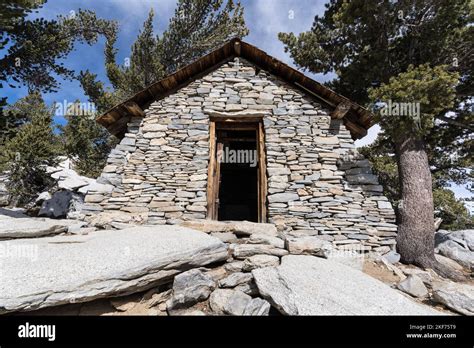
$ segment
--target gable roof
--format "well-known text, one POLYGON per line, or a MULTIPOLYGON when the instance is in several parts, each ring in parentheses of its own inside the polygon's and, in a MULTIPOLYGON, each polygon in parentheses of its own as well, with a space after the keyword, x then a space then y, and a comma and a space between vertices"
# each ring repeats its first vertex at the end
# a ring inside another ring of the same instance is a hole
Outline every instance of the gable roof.
POLYGON ((121 138, 126 132, 127 124, 132 116, 145 117, 143 109, 152 102, 171 94, 195 80, 214 70, 221 65, 237 57, 242 57, 260 69, 268 72, 312 96, 320 101, 332 110, 331 117, 337 119, 343 119, 344 124, 351 133, 353 139, 359 139, 367 134, 367 130, 372 125, 373 115, 367 110, 327 87, 308 77, 304 74, 271 56, 256 47, 237 38, 234 38, 215 50, 162 79, 152 84, 122 103, 115 106, 96 119, 98 123, 105 127, 110 133, 121 138))

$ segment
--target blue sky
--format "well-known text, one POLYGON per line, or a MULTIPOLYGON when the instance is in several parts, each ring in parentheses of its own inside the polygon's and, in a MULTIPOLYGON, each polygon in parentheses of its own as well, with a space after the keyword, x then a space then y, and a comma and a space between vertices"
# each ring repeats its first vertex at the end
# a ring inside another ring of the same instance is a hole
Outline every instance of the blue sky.
MULTIPOLYGON (((80 8, 93 10, 99 18, 112 19, 119 21, 119 33, 116 47, 118 51, 118 62, 123 63, 130 53, 130 47, 135 40, 151 8, 155 11, 154 23, 155 31, 161 34, 167 26, 176 6, 176 0, 102 0, 98 1, 86 0, 49 0, 33 17, 43 17, 51 20, 59 15, 66 16, 80 8)), ((323 15, 326 1, 320 0, 242 0, 245 10, 245 21, 251 32, 244 40, 260 48, 275 57, 294 67, 292 60, 284 51, 284 47, 277 37, 278 32, 290 32, 299 33, 310 28, 316 14, 323 15)), ((105 74, 103 53, 104 43, 103 39, 93 46, 78 45, 65 61, 65 65, 77 73, 87 69, 96 74, 101 81, 108 82, 105 74)), ((66 101, 72 102, 78 99, 82 102, 88 101, 77 81, 69 81, 61 80, 61 86, 57 93, 44 94, 45 101, 49 104, 66 101)), ((26 95, 26 90, 22 88, 2 90, 2 95, 7 95, 9 104, 26 95)), ((365 138, 356 142, 357 147, 368 144, 374 140, 380 129, 377 125, 371 128, 365 138)), ((470 192, 463 187, 452 187, 457 197, 467 197, 471 196, 470 192)), ((305 73, 320 82, 332 79, 334 75, 311 74, 305 73)), ((64 118, 56 117, 56 122, 60 124, 64 123, 64 118)))
MULTIPOLYGON (((50 0, 35 14, 30 17, 43 17, 49 19, 55 18, 59 15, 67 16, 81 8, 93 10, 99 18, 113 19, 119 22, 119 33, 116 46, 118 63, 123 63, 130 53, 130 49, 152 7, 155 13, 154 23, 155 31, 160 34, 166 29, 170 18, 174 12, 177 0, 102 0, 98 1, 82 0, 50 0)), ((245 8, 245 19, 251 33, 244 39, 292 66, 291 58, 284 51, 283 46, 277 38, 278 32, 293 32, 298 33, 310 28, 315 14, 323 14, 325 1, 305 0, 245 0, 241 2, 245 8)), ((65 65, 77 72, 88 69, 97 74, 100 80, 107 81, 105 74, 103 53, 104 43, 103 39, 93 46, 83 45, 76 45, 75 50, 65 59, 65 65)), ((78 82, 61 80, 61 87, 57 93, 51 93, 44 96, 47 103, 80 100, 85 103, 87 99, 78 82)), ((6 91, 10 104, 27 93, 23 87, 6 91)), ((319 81, 326 81, 334 76, 311 75, 319 81)), ((63 123, 62 119, 57 119, 57 123, 63 123)))

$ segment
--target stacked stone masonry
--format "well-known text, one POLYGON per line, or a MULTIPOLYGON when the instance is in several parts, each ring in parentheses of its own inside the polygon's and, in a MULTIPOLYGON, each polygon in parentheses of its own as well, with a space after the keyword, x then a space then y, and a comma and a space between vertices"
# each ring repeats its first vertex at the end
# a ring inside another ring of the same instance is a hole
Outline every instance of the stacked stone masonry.
POLYGON ((229 113, 247 111, 262 112, 264 122, 268 186, 268 222, 274 223, 280 231, 297 236, 316 235, 331 242, 340 249, 349 250, 386 252, 395 247, 396 228, 394 212, 366 159, 356 152, 351 136, 341 120, 330 119, 329 112, 314 98, 266 72, 255 68, 243 59, 236 58, 165 98, 153 102, 145 111, 146 117, 131 120, 124 138, 112 152, 98 181, 97 190, 88 192, 84 212, 89 215, 118 210, 122 222, 124 216, 136 222, 147 224, 176 224, 186 220, 205 219, 207 210, 206 186, 209 157, 209 110, 229 113))

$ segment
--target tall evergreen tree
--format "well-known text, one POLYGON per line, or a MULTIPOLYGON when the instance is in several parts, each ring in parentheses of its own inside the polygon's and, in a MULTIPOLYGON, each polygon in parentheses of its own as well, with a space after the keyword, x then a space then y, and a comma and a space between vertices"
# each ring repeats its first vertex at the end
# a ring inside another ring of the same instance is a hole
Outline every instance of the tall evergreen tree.
POLYGON ((55 165, 57 156, 60 151, 59 143, 57 137, 54 133, 52 123, 53 109, 46 106, 40 94, 35 91, 11 106, 9 111, 21 118, 30 120, 22 125, 21 125, 15 136, 6 141, 2 151, 1 160, 5 169, 9 172, 9 180, 7 183, 7 188, 9 192, 16 200, 18 204, 29 203, 38 193, 48 189, 54 184, 50 176, 46 171, 46 167, 55 165), (24 105, 28 105, 27 110, 24 105))
POLYGON ((64 66, 63 60, 71 51, 76 43, 94 44, 101 35, 107 37, 115 35, 116 27, 116 22, 96 18, 95 12, 84 10, 72 11, 68 16, 60 16, 53 20, 47 20, 43 18, 31 19, 26 15, 30 12, 38 9, 47 1, 4 0, 0 6, 2 11, 1 22, 2 29, 0 33, 0 48, 6 48, 6 53, 0 60, 0 87, 3 88, 5 83, 13 88, 19 84, 27 86, 31 92, 35 90, 50 92, 58 89, 57 77, 72 79, 74 75, 73 71, 64 66))
MULTIPOLYGON (((404 82, 411 74, 417 78, 436 78, 443 76, 445 82, 450 81, 449 73, 453 71, 459 74, 459 80, 455 88, 452 102, 446 99, 443 110, 431 108, 424 101, 417 100, 428 109, 424 111, 425 132, 421 134, 405 119, 406 138, 394 136, 395 126, 399 125, 398 121, 385 122, 383 132, 374 146, 379 148, 367 153, 380 153, 381 158, 371 157, 373 163, 381 165, 376 169, 387 177, 394 176, 393 169, 397 164, 400 180, 400 187, 391 190, 394 197, 400 194, 405 213, 411 215, 400 218, 399 250, 404 261, 415 263, 423 267, 436 268, 439 272, 447 274, 434 259, 432 237, 434 233, 430 167, 438 187, 453 179, 459 183, 464 183, 470 179, 465 167, 472 166, 472 104, 474 56, 471 51, 474 42, 473 5, 469 0, 363 1, 330 0, 323 16, 316 16, 311 30, 295 36, 291 33, 280 33, 279 38, 286 46, 297 65, 316 73, 335 71, 338 77, 327 85, 361 104, 369 106, 371 101, 370 88, 385 85, 383 95, 373 91, 372 97, 398 95, 397 85, 405 85, 409 90, 413 88, 404 82), (414 182, 419 183, 419 195, 415 197, 407 193, 414 182), (417 246, 402 239, 406 238, 426 243, 426 246, 417 246), (413 220, 418 212, 424 217, 421 225, 413 220), (419 161, 405 160, 412 155, 418 156, 419 161), (412 199, 418 200, 418 209, 410 210, 415 204, 412 199), (444 65, 450 68, 442 71, 437 68, 444 65), (393 94, 388 91, 386 86, 394 87, 393 94), (394 154, 395 160, 385 157, 394 154), (414 175, 407 178, 407 173, 414 175)), ((428 82, 404 98, 420 96, 430 89, 428 82)), ((450 92, 449 83, 441 94, 450 92)))
POLYGON ((69 110, 66 116, 67 124, 61 127, 61 133, 60 137, 65 154, 68 158, 72 159, 75 166, 75 170, 81 175, 94 178, 99 176, 106 162, 107 156, 111 149, 116 144, 114 137, 109 136, 107 130, 95 122, 96 112, 91 110, 81 110, 79 100, 74 105, 74 110, 69 110))
POLYGON ((161 36, 154 34, 153 25, 154 12, 151 10, 137 39, 133 45, 130 57, 121 65, 117 64, 116 59, 117 50, 113 47, 117 37, 112 37, 107 43, 105 50, 105 61, 108 78, 113 87, 112 91, 105 90, 103 83, 96 80, 96 76, 88 71, 81 72, 79 79, 85 92, 94 103, 98 106, 99 112, 103 112, 117 103, 129 97, 168 74, 173 72, 222 44, 232 37, 242 37, 248 34, 243 15, 243 8, 239 2, 235 3, 231 0, 179 0, 174 15, 170 20, 168 27, 161 36))

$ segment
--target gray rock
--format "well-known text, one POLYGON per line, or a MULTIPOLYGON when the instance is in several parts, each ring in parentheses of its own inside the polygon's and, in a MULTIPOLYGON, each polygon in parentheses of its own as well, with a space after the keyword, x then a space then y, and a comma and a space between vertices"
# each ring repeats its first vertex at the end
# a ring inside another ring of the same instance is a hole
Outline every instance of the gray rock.
POLYGON ((430 272, 422 270, 418 268, 410 268, 406 266, 402 268, 402 272, 406 275, 408 276, 413 275, 417 276, 425 285, 431 285, 433 278, 430 272))
POLYGON ((62 169, 51 174, 51 177, 57 180, 58 187, 65 190, 72 191, 76 190, 93 182, 94 180, 80 175, 72 169, 66 168, 62 168, 62 169))
POLYGON ((145 294, 142 300, 143 303, 143 301, 147 303, 148 308, 154 307, 158 305, 166 302, 172 295, 172 289, 159 293, 154 292, 157 291, 154 289, 152 289, 153 292, 145 294))
POLYGON ((472 285, 464 284, 460 284, 452 282, 437 282, 433 284, 433 300, 442 304, 455 311, 465 315, 474 315, 474 288, 472 285))
POLYGON ((224 266, 225 270, 229 272, 239 272, 243 269, 244 263, 244 261, 231 261, 233 262, 226 263, 224 266))
POLYGON ((280 260, 279 257, 271 255, 254 255, 244 260, 243 265, 243 270, 246 271, 250 271, 254 269, 274 266, 278 266, 280 264, 280 260))
POLYGON ((452 235, 453 237, 461 239, 465 241, 468 247, 471 251, 474 251, 474 229, 470 229, 468 230, 461 230, 453 232, 452 235))
POLYGON ((69 220, 56 220, 48 219, 26 218, 10 218, 8 219, 0 219, 0 239, 26 238, 30 238, 46 236, 67 232, 69 227, 77 222, 69 220))
POLYGON ((304 237, 286 237, 286 246, 290 254, 305 254, 318 256, 323 257, 327 257, 328 255, 334 248, 332 243, 314 236, 308 236, 304 237))
POLYGON ((192 269, 176 276, 173 283, 173 295, 168 304, 169 309, 188 307, 196 303, 206 300, 209 296, 216 286, 216 282, 208 275, 197 269, 192 269))
POLYGON ((248 283, 252 281, 253 277, 251 273, 236 272, 219 281, 219 286, 223 288, 231 288, 236 287, 236 286, 241 284, 248 283))
POLYGON ((65 217, 68 213, 69 207, 73 194, 72 192, 68 191, 58 191, 53 194, 51 199, 44 201, 38 214, 39 216, 43 216, 55 218, 65 217))
POLYGON ((254 298, 249 302, 244 310, 243 315, 254 316, 267 316, 269 313, 271 305, 267 301, 260 298, 254 298))
POLYGON ((169 311, 169 315, 172 316, 206 316, 207 314, 200 310, 199 310, 191 308, 187 309, 180 309, 174 310, 174 309, 169 311))
POLYGON ((384 257, 387 262, 391 264, 392 264, 396 263, 400 261, 400 254, 392 250, 382 256, 383 257, 384 257))
POLYGON ((337 136, 320 137, 318 136, 316 137, 315 138, 315 142, 316 144, 325 145, 334 145, 339 144, 339 140, 337 136))
POLYGON ((399 289, 415 297, 421 298, 425 298, 428 294, 428 291, 423 282, 417 275, 411 274, 405 280, 401 281, 398 285, 398 289, 399 289))
POLYGON ((244 259, 256 255, 261 254, 279 256, 283 256, 288 254, 288 251, 280 248, 276 248, 270 245, 262 244, 232 244, 232 254, 235 258, 240 259, 244 259))
POLYGON ((254 281, 252 281, 248 283, 241 284, 235 287, 234 290, 237 290, 242 292, 253 297, 258 296, 260 296, 258 289, 254 281))
POLYGON ((224 242, 230 242, 236 239, 237 238, 234 233, 230 232, 213 232, 212 231, 211 236, 215 237, 224 242))
POLYGON ((377 200, 377 205, 379 209, 393 209, 393 208, 390 202, 386 201, 379 200, 378 202, 377 200))
POLYGON ((439 253, 455 261, 470 270, 474 270, 474 252, 472 252, 468 249, 463 248, 460 244, 452 240, 447 240, 437 245, 436 249, 439 253))
POLYGON ((210 306, 213 311, 218 314, 239 315, 243 315, 247 307, 252 300, 250 296, 242 292, 237 290, 223 289, 216 289, 211 295, 209 301, 210 306))
POLYGON ((109 184, 102 184, 95 182, 92 183, 81 188, 77 191, 83 194, 87 194, 88 192, 103 193, 111 193, 113 189, 115 187, 109 184))
POLYGON ((448 233, 444 234, 445 239, 449 239, 454 241, 465 247, 467 249, 474 251, 474 229, 469 229, 471 230, 462 230, 454 231, 450 232, 446 231, 448 233))
POLYGON ((283 239, 276 237, 270 236, 263 234, 252 234, 250 237, 248 242, 252 244, 266 244, 279 248, 283 248, 285 247, 285 243, 283 239))
POLYGON ((10 201, 10 199, 8 191, 6 186, 8 179, 9 178, 5 175, 0 175, 0 207, 9 205, 10 201))
POLYGON ((414 302, 389 286, 357 270, 342 264, 311 256, 301 255, 289 255, 283 257, 281 266, 252 270, 254 278, 261 295, 283 314, 290 315, 433 315, 440 313, 430 308, 414 302))
POLYGON ((278 193, 270 195, 269 194, 268 199, 269 203, 286 203, 291 201, 295 201, 299 200, 299 195, 295 193, 278 193))
POLYGON ((461 272, 465 270, 464 267, 455 261, 449 258, 439 254, 435 254, 435 257, 437 261, 446 266, 454 269, 461 272))
POLYGON ((257 223, 246 221, 225 221, 203 220, 191 220, 181 223, 181 225, 187 227, 207 233, 225 233, 230 232, 240 236, 250 236, 253 234, 263 234, 271 236, 276 236, 278 233, 275 225, 267 223, 257 223))
POLYGON ((146 290, 169 281, 177 274, 190 269, 224 260, 228 257, 226 245, 217 239, 200 232, 177 226, 156 226, 152 227, 138 227, 120 230, 94 232, 86 236, 61 236, 24 240, 4 241, 0 243, 2 249, 16 250, 25 249, 24 257, 3 258, 2 272, 0 272, 0 313, 31 310, 74 302, 85 302, 104 297, 125 295, 146 290))

